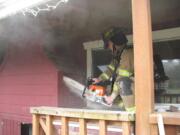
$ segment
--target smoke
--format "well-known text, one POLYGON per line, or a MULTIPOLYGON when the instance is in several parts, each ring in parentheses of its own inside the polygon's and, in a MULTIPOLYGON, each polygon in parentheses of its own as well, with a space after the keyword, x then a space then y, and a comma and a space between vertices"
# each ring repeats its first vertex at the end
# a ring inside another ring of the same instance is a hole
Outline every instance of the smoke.
POLYGON ((69 91, 78 96, 78 97, 83 99, 82 96, 83 91, 85 87, 85 86, 78 82, 68 77, 64 76, 63 79, 64 82, 69 89, 69 91))
MULTIPOLYGON (((86 0, 69 0, 69 2, 65 4, 59 5, 55 10, 48 12, 40 12, 37 17, 28 14, 24 16, 20 13, 7 18, 8 19, 1 20, 0 25, 0 40, 5 40, 11 43, 21 43, 23 44, 29 41, 33 42, 33 41, 38 39, 43 44, 48 55, 57 64, 59 68, 68 73, 71 72, 71 73, 85 76, 85 57, 86 53, 82 46, 83 42, 100 39, 100 33, 107 27, 121 23, 127 25, 129 21, 122 21, 126 16, 126 14, 119 15, 124 8, 129 8, 129 6, 124 6, 120 4, 119 0, 113 0, 113 2, 106 0, 94 0, 90 1, 86 0), (111 8, 111 11, 107 10, 111 8)), ((124 1, 123 5, 127 5, 128 2, 124 1)))
POLYGON ((17 15, 10 17, 5 20, 1 23, 1 28, 0 32, 4 34, 1 34, 1 38, 5 39, 11 42, 19 42, 25 40, 30 40, 38 36, 41 32, 40 27, 37 26, 37 24, 35 24, 34 20, 30 18, 25 16, 20 16, 17 15))

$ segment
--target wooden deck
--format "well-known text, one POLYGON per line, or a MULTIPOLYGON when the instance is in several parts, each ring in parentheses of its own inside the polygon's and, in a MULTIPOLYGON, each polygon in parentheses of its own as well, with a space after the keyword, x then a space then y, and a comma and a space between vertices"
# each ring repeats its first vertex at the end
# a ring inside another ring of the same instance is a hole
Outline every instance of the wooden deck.
POLYGON ((78 109, 66 108, 46 107, 33 107, 31 108, 31 112, 33 115, 33 135, 41 135, 42 131, 46 135, 60 135, 58 134, 65 135, 73 134, 69 132, 70 124, 75 123, 78 128, 78 134, 82 135, 86 135, 88 130, 90 129, 89 127, 90 124, 91 126, 91 130, 93 126, 95 128, 98 130, 99 135, 106 135, 109 131, 111 128, 111 131, 120 131, 122 135, 129 135, 132 133, 135 117, 135 113, 131 113, 122 111, 96 110, 78 109), (54 126, 58 126, 59 130, 55 130, 54 126))

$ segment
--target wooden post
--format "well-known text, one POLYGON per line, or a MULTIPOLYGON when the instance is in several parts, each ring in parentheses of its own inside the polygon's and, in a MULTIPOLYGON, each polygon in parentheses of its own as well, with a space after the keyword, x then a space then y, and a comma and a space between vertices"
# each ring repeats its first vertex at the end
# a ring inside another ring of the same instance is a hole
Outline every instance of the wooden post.
POLYGON ((106 135, 107 131, 107 127, 106 122, 105 120, 99 120, 99 135, 106 135))
POLYGON ((61 124, 62 122, 61 129, 61 135, 68 135, 69 133, 68 121, 66 117, 61 117, 61 124))
POLYGON ((87 128, 86 124, 85 119, 79 119, 79 126, 80 124, 79 128, 79 132, 80 134, 78 135, 86 135, 87 133, 87 128))
POLYGON ((133 24, 133 30, 134 50, 134 56, 135 76, 135 94, 136 114, 136 134, 139 135, 150 135, 150 130, 149 117, 150 113, 152 113, 154 105, 154 90, 153 63, 153 58, 152 37, 152 28, 151 24, 150 5, 150 0, 132 0, 132 4, 133 24))
POLYGON ((158 128, 157 124, 151 124, 151 135, 158 135, 159 133, 158 132, 158 128))
POLYGON ((121 135, 131 135, 131 126, 130 122, 122 122, 122 123, 123 134, 121 135))
POLYGON ((46 129, 47 127, 46 131, 46 135, 53 135, 53 129, 52 120, 52 116, 47 115, 46 118, 46 129))
POLYGON ((40 128, 39 119, 39 115, 33 114, 32 118, 33 116, 32 121, 33 119, 32 124, 33 124, 32 131, 32 135, 40 135, 40 128))

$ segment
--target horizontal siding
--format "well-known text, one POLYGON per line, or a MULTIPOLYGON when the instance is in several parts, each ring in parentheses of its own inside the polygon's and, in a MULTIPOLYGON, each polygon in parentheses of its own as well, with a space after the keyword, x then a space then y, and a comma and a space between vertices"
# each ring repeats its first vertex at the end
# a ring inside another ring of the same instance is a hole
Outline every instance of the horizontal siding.
POLYGON ((10 114, 8 113, 0 113, 0 117, 4 118, 5 119, 13 120, 18 121, 22 123, 31 123, 32 119, 30 116, 32 115, 30 114, 26 115, 22 114, 22 115, 15 113, 17 114, 13 113, 15 114, 11 113, 10 114))
MULTIPOLYGON (((31 114, 30 113, 29 114, 31 105, 21 106, 23 105, 10 105, 12 106, 5 104, 0 104, 1 108, 1 112, 3 115, 3 112, 6 116, 9 115, 13 115, 13 117, 17 115, 21 116, 21 115, 25 117, 29 116, 29 118, 31 114)), ((36 104, 35 106, 37 106, 36 104)))
POLYGON ((56 95, 57 87, 56 85, 40 84, 42 85, 12 85, 0 86, 1 91, 0 94, 13 95, 11 94, 16 95, 31 95, 33 96, 37 95, 41 96, 40 95, 44 96, 45 95, 54 96, 56 95))
POLYGON ((4 75, 1 74, 0 83, 0 85, 6 85, 10 83, 11 85, 18 84, 34 85, 37 84, 53 84, 53 85, 58 82, 54 81, 57 79, 57 75, 56 74, 52 74, 52 72, 48 73, 49 72, 40 72, 38 73, 22 74, 6 75, 8 74, 4 75))
POLYGON ((28 105, 26 106, 34 105, 32 106, 39 105, 49 105, 47 104, 51 105, 49 104, 53 105, 55 103, 54 100, 54 96, 47 96, 49 95, 44 96, 40 95, 42 96, 36 95, 32 97, 32 95, 0 95, 0 100, 1 98, 0 104, 4 104, 8 105, 13 103, 13 105, 21 105, 23 106, 28 105), (24 102, 25 101, 27 102, 24 102))
POLYGON ((45 64, 35 65, 36 64, 32 65, 27 64, 24 68, 24 66, 16 65, 17 66, 8 65, 7 70, 9 71, 4 71, 0 74, 4 76, 9 75, 15 75, 19 74, 20 75, 27 74, 31 74, 36 73, 34 74, 45 73, 50 73, 51 67, 49 69, 46 67, 45 66, 43 70, 40 68, 45 64))
POLYGON ((35 106, 57 106, 56 103, 57 105, 55 98, 56 97, 52 97, 49 101, 49 98, 44 98, 44 99, 39 96, 39 98, 36 102, 36 103, 33 104, 32 102, 33 100, 33 96, 31 99, 28 104, 22 105, 21 101, 22 102, 25 102, 19 98, 16 102, 17 102, 17 104, 11 103, 5 104, 7 103, 2 104, 4 103, 0 103, 0 113, 4 114, 13 115, 14 118, 14 114, 15 115, 19 116, 18 115, 20 116, 18 117, 25 116, 31 117, 30 111, 30 107, 35 106))
POLYGON ((20 45, 16 44, 17 45, 9 45, 7 54, 5 60, 0 68, 0 112, 1 116, 8 117, 12 120, 18 119, 19 121, 23 121, 32 117, 28 109, 33 106, 58 106, 58 73, 55 67, 44 54, 44 53, 41 47, 38 43, 33 41, 34 43, 29 44, 25 43, 20 45))

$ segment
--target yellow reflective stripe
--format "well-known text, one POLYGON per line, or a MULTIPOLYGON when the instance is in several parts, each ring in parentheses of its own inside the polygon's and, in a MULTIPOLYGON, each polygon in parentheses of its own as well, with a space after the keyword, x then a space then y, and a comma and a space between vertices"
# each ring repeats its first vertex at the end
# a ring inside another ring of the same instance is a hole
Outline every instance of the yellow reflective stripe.
POLYGON ((115 69, 114 65, 108 65, 108 66, 113 72, 115 69))
POLYGON ((133 74, 129 72, 129 71, 121 69, 118 69, 118 73, 120 76, 129 77, 133 74))
POLYGON ((136 107, 134 106, 132 107, 130 107, 126 108, 126 111, 131 112, 135 112, 136 111, 136 107))
POLYGON ((103 73, 102 76, 103 77, 106 79, 109 79, 109 76, 105 73, 103 73))

